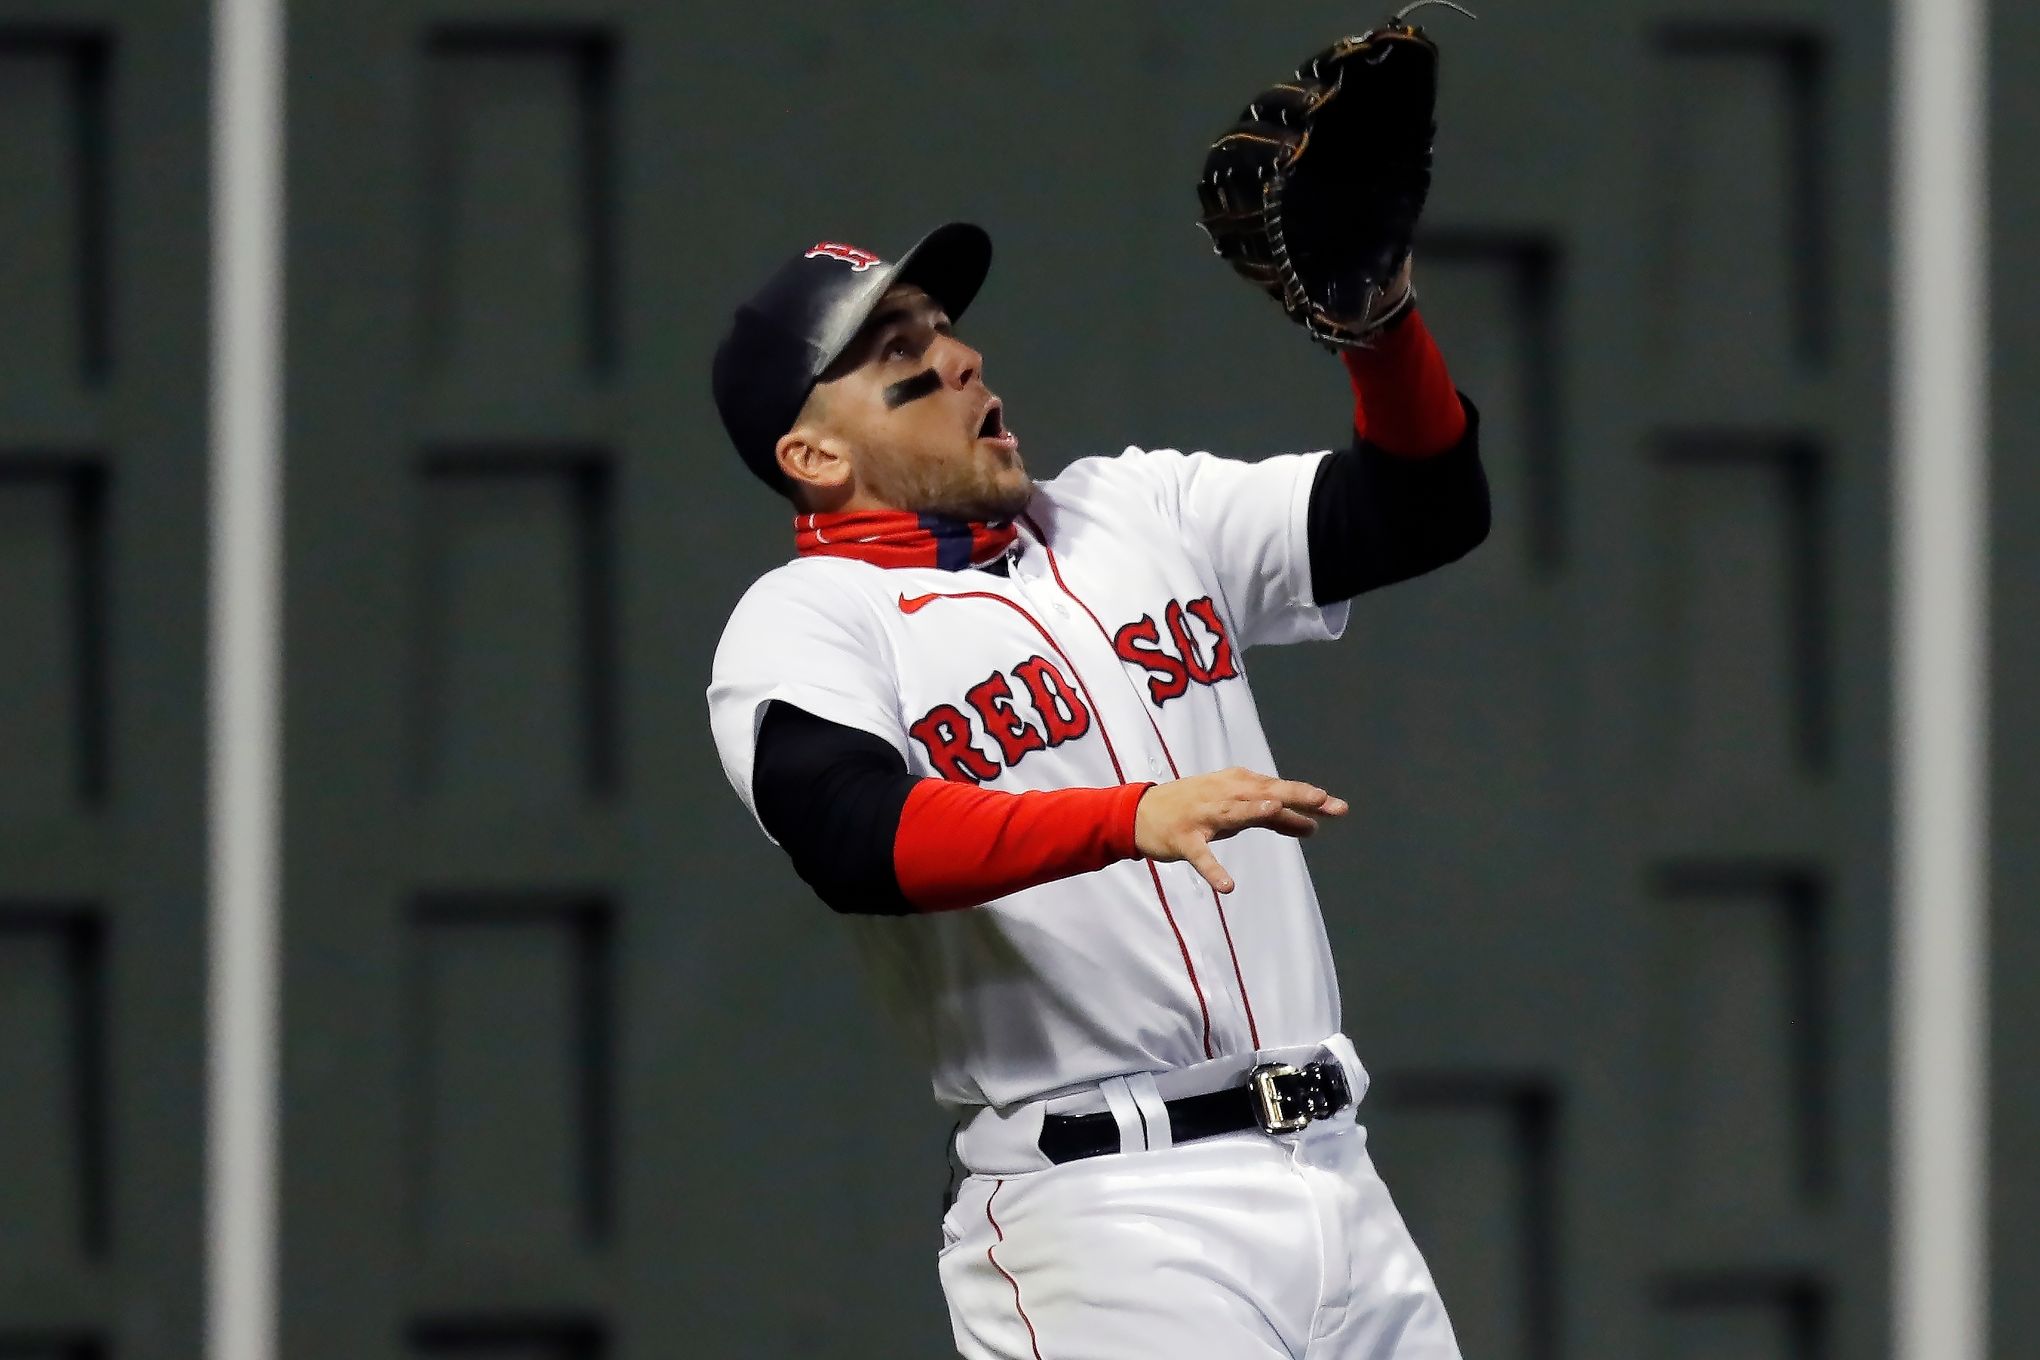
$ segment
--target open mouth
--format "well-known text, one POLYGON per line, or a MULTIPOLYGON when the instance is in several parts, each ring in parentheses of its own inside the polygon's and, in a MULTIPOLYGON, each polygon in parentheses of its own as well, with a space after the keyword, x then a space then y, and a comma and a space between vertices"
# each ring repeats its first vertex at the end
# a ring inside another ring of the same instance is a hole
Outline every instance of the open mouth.
POLYGON ((976 433, 978 441, 991 443, 1009 458, 1018 458, 1018 439, 1005 423, 1002 403, 996 398, 992 398, 980 418, 976 433))
POLYGON ((1008 433, 1003 422, 1002 404, 995 398, 988 406, 982 417, 978 431, 978 437, 994 439, 1006 437, 1008 433))

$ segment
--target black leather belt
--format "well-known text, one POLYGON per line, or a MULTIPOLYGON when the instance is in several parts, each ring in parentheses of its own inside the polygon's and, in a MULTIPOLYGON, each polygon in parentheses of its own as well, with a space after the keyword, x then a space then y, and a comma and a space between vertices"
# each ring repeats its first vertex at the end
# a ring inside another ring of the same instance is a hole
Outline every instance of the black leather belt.
MULTIPOLYGON (((1180 1143, 1256 1128, 1270 1134, 1295 1132, 1346 1107, 1352 1101, 1351 1088, 1339 1063, 1327 1060, 1299 1067, 1270 1063, 1255 1069, 1243 1084, 1213 1092, 1166 1101, 1173 1143, 1180 1143)), ((1038 1145, 1045 1157, 1054 1165, 1121 1151, 1121 1141, 1117 1119, 1110 1112, 1075 1115, 1045 1115, 1038 1145)))

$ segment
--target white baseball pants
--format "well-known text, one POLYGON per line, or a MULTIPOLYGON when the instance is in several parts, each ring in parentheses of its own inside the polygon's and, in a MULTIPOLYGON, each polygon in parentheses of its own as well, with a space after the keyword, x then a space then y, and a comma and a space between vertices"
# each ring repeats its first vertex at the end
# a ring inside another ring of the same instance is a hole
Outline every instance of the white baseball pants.
POLYGON ((1366 1135, 1351 1106, 1297 1134, 1274 1138, 1255 1132, 1230 1134, 1155 1151, 1104 1156, 1004 1177, 969 1175, 945 1218, 939 1268, 957 1347, 967 1360, 1453 1360, 1461 1355, 1436 1287, 1366 1151, 1366 1135))

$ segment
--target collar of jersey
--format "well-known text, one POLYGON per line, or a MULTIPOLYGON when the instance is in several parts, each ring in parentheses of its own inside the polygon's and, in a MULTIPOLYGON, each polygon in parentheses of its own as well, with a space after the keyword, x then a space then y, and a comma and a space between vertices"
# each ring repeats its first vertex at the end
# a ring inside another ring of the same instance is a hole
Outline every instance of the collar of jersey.
POLYGON ((1010 520, 972 521, 923 512, 880 510, 796 515, 795 522, 797 554, 846 557, 885 567, 933 567, 946 570, 960 570, 994 561, 1015 539, 1018 531, 1010 520))

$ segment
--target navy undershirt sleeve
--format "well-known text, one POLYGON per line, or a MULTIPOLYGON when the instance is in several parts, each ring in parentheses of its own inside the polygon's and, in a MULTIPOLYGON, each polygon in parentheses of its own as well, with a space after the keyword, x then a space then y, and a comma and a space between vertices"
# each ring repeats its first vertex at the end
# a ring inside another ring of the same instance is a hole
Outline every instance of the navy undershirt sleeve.
POLYGON ((917 781, 897 751, 880 737, 818 717, 782 701, 769 702, 758 734, 752 780, 754 802, 763 827, 788 854, 798 874, 830 908, 841 913, 903 915, 915 910, 902 893, 895 868, 894 849, 905 801, 917 781))
POLYGON ((1478 448, 1479 412, 1462 395, 1467 417, 1465 433, 1454 448, 1423 458, 1391 454, 1362 439, 1321 459, 1313 482, 1308 510, 1307 531, 1314 602, 1324 606, 1428 572, 1464 556, 1486 539, 1491 521, 1489 491, 1478 448))

